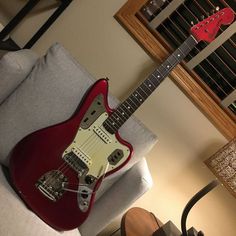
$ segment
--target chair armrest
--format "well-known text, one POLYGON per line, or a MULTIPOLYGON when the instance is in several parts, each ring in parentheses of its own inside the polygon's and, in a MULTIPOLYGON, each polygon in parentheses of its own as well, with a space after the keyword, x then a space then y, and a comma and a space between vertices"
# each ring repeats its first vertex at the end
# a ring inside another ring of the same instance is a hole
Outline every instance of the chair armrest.
POLYGON ((0 60, 0 105, 14 90, 27 76, 32 69, 33 66, 38 58, 38 56, 30 50, 24 49, 26 50, 20 50, 16 52, 9 52, 3 56, 0 60))
POLYGON ((145 159, 143 158, 123 175, 114 185, 97 200, 92 209, 90 214, 84 224, 79 227, 79 231, 82 236, 95 236, 110 223, 119 215, 126 211, 130 206, 133 203, 147 191, 151 188, 152 184, 152 179, 145 159))

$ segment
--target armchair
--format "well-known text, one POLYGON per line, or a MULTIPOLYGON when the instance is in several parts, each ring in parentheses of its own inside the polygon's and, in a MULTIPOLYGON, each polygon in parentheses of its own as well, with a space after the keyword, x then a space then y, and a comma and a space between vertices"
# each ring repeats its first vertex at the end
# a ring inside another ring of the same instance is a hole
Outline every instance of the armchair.
MULTIPOLYGON (((72 115, 86 91, 95 80, 60 44, 54 44, 48 51, 44 57, 40 58, 31 50, 22 50, 15 52, 9 52, 0 59, 0 164, 7 167, 9 162, 8 156, 10 151, 18 141, 28 134, 38 129, 58 123, 66 119, 72 115)), ((132 116, 120 130, 121 136, 132 144, 134 148, 134 154, 130 161, 123 169, 104 179, 100 188, 96 196, 96 200, 89 216, 83 225, 78 228, 71 231, 63 232, 64 236, 94 236, 110 223, 113 219, 124 212, 131 204, 151 187, 152 181, 144 156, 156 142, 156 136, 149 131, 143 124, 132 116)), ((1 167, 0 172, 0 235, 9 236, 32 236, 43 235, 52 236, 61 234, 48 226, 24 205, 18 196, 11 187, 1 167)), ((118 101, 109 94, 109 102, 113 107, 117 105, 118 101)))

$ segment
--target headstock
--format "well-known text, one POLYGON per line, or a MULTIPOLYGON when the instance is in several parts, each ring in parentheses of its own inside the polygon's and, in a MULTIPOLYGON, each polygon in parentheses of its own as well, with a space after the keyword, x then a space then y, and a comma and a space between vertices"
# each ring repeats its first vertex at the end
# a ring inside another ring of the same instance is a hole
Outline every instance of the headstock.
POLYGON ((234 19, 234 11, 230 8, 224 8, 213 15, 209 17, 195 25, 190 29, 191 33, 197 41, 199 41, 203 40, 209 42, 213 41, 214 40, 216 35, 218 32, 221 25, 227 25, 232 23, 234 19))

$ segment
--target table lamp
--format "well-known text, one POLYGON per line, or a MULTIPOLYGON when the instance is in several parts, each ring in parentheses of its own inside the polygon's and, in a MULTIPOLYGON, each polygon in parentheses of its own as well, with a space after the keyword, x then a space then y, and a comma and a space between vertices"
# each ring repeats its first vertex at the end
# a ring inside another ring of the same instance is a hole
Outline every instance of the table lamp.
POLYGON ((236 138, 234 138, 228 143, 223 147, 217 151, 217 152, 208 159, 205 162, 208 167, 220 181, 235 198, 236 196, 236 138))

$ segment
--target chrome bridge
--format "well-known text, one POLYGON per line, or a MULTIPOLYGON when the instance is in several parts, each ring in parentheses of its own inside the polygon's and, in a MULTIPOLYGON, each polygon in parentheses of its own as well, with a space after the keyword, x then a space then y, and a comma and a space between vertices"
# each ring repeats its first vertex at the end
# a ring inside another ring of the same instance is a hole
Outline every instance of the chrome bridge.
POLYGON ((53 170, 46 173, 42 176, 38 180, 35 185, 41 193, 49 199, 55 202, 61 198, 65 191, 64 188, 66 188, 68 185, 68 180, 66 176, 64 176, 62 172, 58 170, 53 170))

